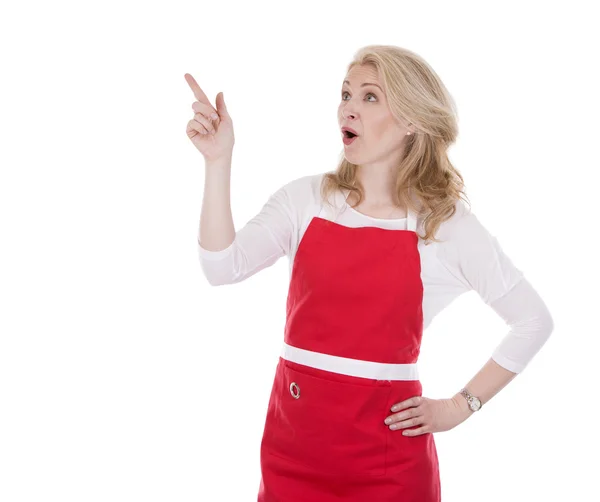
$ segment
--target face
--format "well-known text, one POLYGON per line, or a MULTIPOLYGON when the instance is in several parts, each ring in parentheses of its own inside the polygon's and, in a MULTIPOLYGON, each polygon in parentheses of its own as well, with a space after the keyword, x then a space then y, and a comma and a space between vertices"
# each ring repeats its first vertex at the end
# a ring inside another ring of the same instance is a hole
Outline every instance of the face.
POLYGON ((372 164, 381 167, 396 165, 402 154, 403 145, 409 131, 413 133, 413 129, 397 121, 390 112, 387 101, 376 71, 372 66, 354 66, 345 77, 346 82, 342 85, 338 115, 339 128, 346 126, 355 130, 359 135, 348 145, 344 143, 344 153, 347 160, 353 164, 362 166, 372 164))

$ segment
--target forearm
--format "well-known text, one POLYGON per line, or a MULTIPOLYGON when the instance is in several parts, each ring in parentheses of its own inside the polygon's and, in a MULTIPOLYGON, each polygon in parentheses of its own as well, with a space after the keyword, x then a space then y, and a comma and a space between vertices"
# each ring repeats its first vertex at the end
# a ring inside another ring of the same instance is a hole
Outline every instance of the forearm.
MULTIPOLYGON (((510 382, 517 374, 504 368, 490 358, 477 374, 464 386, 472 395, 478 397, 483 405, 493 398, 496 394, 510 382)), ((470 410, 467 400, 460 393, 460 389, 452 398, 460 409, 464 412, 465 416, 469 416, 474 412, 470 410)))
POLYGON ((198 238, 199 244, 208 251, 218 251, 227 248, 233 241, 235 237, 235 230, 231 210, 230 197, 231 156, 205 165, 205 182, 198 238))

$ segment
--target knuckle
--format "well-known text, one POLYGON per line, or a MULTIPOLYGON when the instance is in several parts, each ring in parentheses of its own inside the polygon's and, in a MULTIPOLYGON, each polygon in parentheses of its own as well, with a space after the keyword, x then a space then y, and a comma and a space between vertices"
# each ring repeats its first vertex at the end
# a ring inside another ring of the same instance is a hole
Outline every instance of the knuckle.
POLYGON ((201 113, 196 113, 193 118, 205 126, 208 125, 208 121, 206 117, 201 113))
POLYGON ((206 104, 202 103, 199 101, 195 101, 192 103, 192 107, 194 110, 201 111, 205 112, 207 109, 208 108, 206 104))

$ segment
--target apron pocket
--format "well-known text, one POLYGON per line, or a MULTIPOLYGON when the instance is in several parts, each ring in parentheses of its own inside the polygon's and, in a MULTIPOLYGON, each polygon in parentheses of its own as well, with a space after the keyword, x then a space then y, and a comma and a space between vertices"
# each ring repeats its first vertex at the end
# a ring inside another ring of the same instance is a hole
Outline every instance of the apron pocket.
POLYGON ((325 371, 280 359, 269 403, 261 447, 274 455, 321 472, 342 476, 370 474, 380 476, 385 474, 386 435, 387 427, 384 423, 387 405, 391 390, 390 382, 353 377, 325 371))

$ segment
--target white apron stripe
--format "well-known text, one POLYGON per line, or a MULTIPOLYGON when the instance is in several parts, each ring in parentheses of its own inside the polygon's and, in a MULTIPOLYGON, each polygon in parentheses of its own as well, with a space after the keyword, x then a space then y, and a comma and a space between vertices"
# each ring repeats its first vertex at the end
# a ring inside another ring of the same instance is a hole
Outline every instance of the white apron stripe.
POLYGON ((342 357, 311 351, 294 347, 284 342, 281 353, 281 357, 289 361, 315 368, 346 375, 381 380, 419 380, 418 371, 416 363, 408 364, 396 364, 375 362, 342 357))

